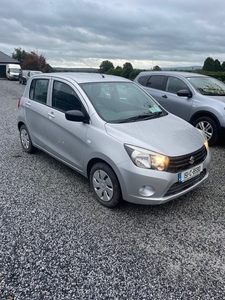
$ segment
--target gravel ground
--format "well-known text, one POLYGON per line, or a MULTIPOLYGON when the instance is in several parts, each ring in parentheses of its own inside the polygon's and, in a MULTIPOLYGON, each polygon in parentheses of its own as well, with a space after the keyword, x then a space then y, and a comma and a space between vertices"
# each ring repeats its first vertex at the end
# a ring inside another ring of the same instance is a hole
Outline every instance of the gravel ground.
POLYGON ((224 219, 225 205, 225 167, 225 142, 211 148, 212 158, 210 177, 204 184, 190 193, 178 199, 160 206, 142 206, 125 203, 115 209, 107 209, 96 202, 90 192, 87 180, 72 170, 40 151, 32 155, 24 153, 21 148, 16 124, 17 102, 25 87, 17 82, 0 81, 0 213, 0 299, 28 300, 45 299, 123 299, 127 300, 162 299, 225 299, 225 223, 224 219))

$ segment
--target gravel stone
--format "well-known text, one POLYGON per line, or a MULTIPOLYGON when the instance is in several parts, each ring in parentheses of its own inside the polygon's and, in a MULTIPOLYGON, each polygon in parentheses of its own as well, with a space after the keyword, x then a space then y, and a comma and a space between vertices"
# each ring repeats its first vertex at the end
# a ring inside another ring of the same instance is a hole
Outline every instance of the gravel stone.
POLYGON ((0 80, 0 244, 0 300, 50 299, 59 300, 70 299, 155 300, 159 299, 178 300, 191 299, 218 300, 225 299, 225 223, 224 219, 225 207, 225 142, 221 141, 218 145, 211 147, 212 161, 209 179, 197 189, 180 198, 160 206, 144 206, 131 204, 124 202, 116 209, 107 209, 94 200, 87 180, 77 173, 39 150, 34 154, 28 154, 22 151, 16 122, 18 98, 23 94, 24 86, 15 81, 0 80))

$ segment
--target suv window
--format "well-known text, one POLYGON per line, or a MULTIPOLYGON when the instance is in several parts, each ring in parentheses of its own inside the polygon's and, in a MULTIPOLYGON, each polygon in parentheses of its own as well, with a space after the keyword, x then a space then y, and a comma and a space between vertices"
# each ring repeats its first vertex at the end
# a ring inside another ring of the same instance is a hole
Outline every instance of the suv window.
POLYGON ((29 97, 30 99, 46 104, 47 99, 47 95, 49 80, 47 79, 33 79, 30 86, 29 97))
POLYGON ((172 93, 177 94, 178 91, 182 89, 186 89, 189 90, 188 86, 180 79, 175 77, 168 77, 167 83, 166 86, 166 91, 172 93))
POLYGON ((64 112, 68 111, 69 110, 81 110, 81 103, 75 91, 68 85, 62 82, 58 81, 54 81, 53 85, 52 102, 52 107, 60 110, 64 112))
POLYGON ((146 86, 149 76, 150 75, 145 75, 140 77, 139 76, 138 81, 141 85, 146 86))
POLYGON ((164 90, 164 89, 163 85, 166 77, 163 75, 155 75, 151 76, 147 82, 146 86, 150 88, 158 89, 160 90, 164 90))

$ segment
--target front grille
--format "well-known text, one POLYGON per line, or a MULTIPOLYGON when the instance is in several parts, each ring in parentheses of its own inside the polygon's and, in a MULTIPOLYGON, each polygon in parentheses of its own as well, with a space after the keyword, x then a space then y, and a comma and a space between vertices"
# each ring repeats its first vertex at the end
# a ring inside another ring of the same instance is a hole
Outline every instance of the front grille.
POLYGON ((167 172, 176 173, 181 172, 190 168, 203 162, 205 159, 207 155, 207 151, 205 147, 205 145, 198 150, 192 153, 190 153, 187 155, 180 156, 176 157, 169 157, 169 165, 167 171, 166 169, 167 172), (194 160, 194 163, 191 163, 191 160, 194 160))
POLYGON ((204 169, 200 174, 184 182, 178 182, 173 184, 164 196, 165 197, 171 196, 179 193, 183 191, 184 191, 190 187, 194 185, 200 181, 204 178, 206 174, 206 170, 204 169))

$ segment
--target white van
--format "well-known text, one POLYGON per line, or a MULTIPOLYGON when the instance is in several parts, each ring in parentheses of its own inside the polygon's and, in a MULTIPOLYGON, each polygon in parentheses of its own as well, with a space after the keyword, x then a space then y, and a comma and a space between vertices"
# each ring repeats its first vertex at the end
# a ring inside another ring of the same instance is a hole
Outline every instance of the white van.
POLYGON ((19 75, 21 68, 19 64, 7 64, 6 67, 6 76, 8 80, 17 80, 19 79, 19 75))

